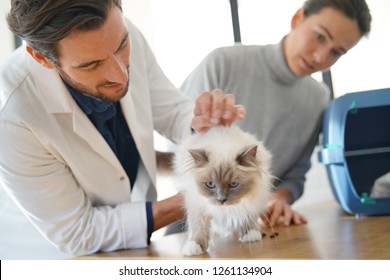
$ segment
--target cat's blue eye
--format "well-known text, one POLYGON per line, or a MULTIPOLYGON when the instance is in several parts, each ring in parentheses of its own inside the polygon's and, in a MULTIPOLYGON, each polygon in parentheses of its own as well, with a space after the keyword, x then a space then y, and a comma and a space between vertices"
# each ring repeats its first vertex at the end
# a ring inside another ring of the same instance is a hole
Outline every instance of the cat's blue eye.
POLYGON ((212 189, 214 189, 216 186, 214 182, 207 182, 205 183, 207 187, 207 188, 212 189))
POLYGON ((230 188, 236 188, 241 184, 238 182, 231 182, 229 185, 230 188))

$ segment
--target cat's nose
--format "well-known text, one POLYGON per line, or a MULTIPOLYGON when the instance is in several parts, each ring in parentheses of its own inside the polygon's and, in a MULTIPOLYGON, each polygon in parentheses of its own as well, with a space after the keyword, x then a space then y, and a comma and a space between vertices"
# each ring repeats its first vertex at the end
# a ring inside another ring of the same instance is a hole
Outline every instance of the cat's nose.
POLYGON ((227 200, 227 198, 220 198, 216 200, 222 204, 224 204, 227 200))

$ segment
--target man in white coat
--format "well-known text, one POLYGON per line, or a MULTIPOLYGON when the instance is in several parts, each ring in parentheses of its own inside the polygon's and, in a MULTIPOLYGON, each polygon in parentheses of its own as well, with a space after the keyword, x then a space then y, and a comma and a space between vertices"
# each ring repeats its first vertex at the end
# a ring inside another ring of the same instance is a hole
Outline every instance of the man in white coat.
POLYGON ((234 98, 218 90, 203 93, 198 99, 195 106, 180 93, 163 74, 144 38, 134 26, 123 18, 120 0, 47 0, 43 1, 12 1, 12 6, 7 18, 10 29, 27 43, 10 55, 0 67, 0 183, 6 192, 43 236, 61 251, 71 255, 80 255, 103 251, 143 247, 147 246, 152 232, 173 222, 183 218, 182 199, 179 194, 162 201, 156 201, 156 162, 153 144, 153 130, 157 131, 175 142, 190 134, 191 130, 202 131, 213 125, 230 124, 245 115, 245 108, 234 104, 234 98))

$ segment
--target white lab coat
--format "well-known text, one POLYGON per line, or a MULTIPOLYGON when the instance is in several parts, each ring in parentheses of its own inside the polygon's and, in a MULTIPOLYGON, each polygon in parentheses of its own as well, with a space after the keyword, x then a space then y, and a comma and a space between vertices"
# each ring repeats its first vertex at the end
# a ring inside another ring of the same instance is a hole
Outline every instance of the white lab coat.
POLYGON ((129 179, 117 158, 103 138, 75 102, 65 87, 56 71, 45 68, 32 59, 23 47, 15 51, 0 67, 0 184, 42 234, 60 250, 73 255, 89 254, 100 250, 109 251, 125 248, 137 248, 147 246, 147 225, 145 200, 156 200, 155 180, 156 174, 156 164, 153 137, 153 129, 177 142, 190 133, 190 124, 193 114, 193 104, 184 97, 163 74, 143 36, 132 24, 128 22, 131 41, 130 83, 129 92, 120 102, 124 114, 140 154, 141 160, 136 182, 131 191, 129 179))

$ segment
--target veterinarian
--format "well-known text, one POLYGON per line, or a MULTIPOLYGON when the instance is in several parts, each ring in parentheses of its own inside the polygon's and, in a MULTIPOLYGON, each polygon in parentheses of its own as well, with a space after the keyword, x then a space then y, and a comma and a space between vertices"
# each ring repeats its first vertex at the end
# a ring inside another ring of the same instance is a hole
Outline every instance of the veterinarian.
MULTIPOLYGON (((245 108, 236 104, 232 95, 226 95, 220 90, 204 92, 194 103, 186 98, 164 75, 145 39, 132 23, 124 19, 120 0, 58 0, 22 1, 12 0, 10 12, 7 17, 9 28, 26 43, 10 55, 0 67, 0 184, 42 235, 59 250, 73 256, 130 248, 139 248, 147 246, 152 232, 183 217, 182 198, 178 195, 156 202, 156 163, 153 139, 154 130, 176 142, 191 133, 191 129, 201 131, 218 124, 229 124, 245 116, 245 108)), ((19 240, 10 240, 18 245, 19 240)), ((40 248, 33 248, 38 254, 40 248)))
POLYGON ((306 218, 292 209, 291 205, 303 194, 306 173, 311 167, 310 159, 314 148, 318 142, 324 109, 328 106, 330 98, 329 89, 315 80, 310 75, 318 71, 327 70, 352 48, 370 31, 371 19, 369 8, 364 0, 307 0, 291 19, 291 30, 276 45, 252 46, 239 45, 219 48, 210 53, 185 80, 181 88, 194 100, 201 91, 220 88, 235 95, 237 103, 244 105, 247 111, 246 119, 236 123, 245 130, 252 133, 258 137, 273 154, 271 173, 275 176, 273 197, 268 204, 266 214, 259 219, 260 224, 273 225, 281 222, 285 225, 307 223, 306 218))

